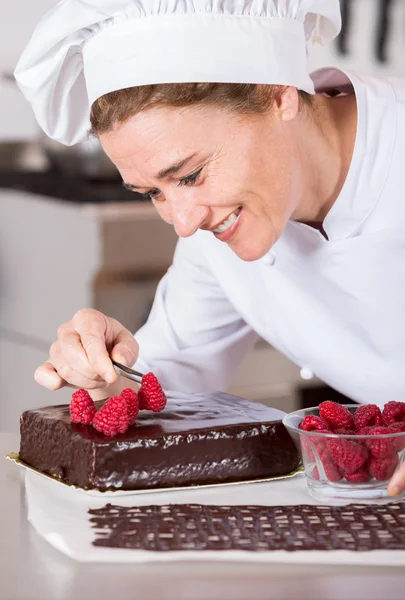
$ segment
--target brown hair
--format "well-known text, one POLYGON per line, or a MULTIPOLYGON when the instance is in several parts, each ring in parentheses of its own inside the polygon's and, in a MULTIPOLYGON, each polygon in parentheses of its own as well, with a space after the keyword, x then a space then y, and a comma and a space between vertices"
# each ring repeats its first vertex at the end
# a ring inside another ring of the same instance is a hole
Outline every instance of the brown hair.
MULTIPOLYGON (((273 85, 223 83, 171 83, 140 86, 127 88, 109 93, 99 98, 92 104, 90 117, 91 123, 90 134, 97 136, 112 130, 115 125, 126 121, 133 116, 142 111, 152 107, 166 105, 164 106, 182 107, 196 104, 205 105, 215 105, 245 114, 264 113, 274 101, 280 98, 285 86, 273 85)), ((299 91, 300 100, 307 104, 312 104, 312 96, 303 91, 299 91)))

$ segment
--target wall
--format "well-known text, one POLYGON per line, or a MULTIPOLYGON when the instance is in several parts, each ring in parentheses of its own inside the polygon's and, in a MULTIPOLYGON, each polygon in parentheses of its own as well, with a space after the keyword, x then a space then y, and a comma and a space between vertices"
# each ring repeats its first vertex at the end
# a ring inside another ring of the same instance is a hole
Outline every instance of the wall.
POLYGON ((311 54, 309 63, 312 70, 324 66, 334 66, 352 68, 365 73, 405 77, 405 0, 392 0, 389 21, 390 25, 387 48, 387 62, 381 64, 376 58, 375 49, 379 16, 378 9, 382 0, 351 0, 352 16, 350 26, 351 32, 348 38, 349 54, 343 58, 336 50, 336 45, 335 41, 325 47, 317 45, 311 54))
POLYGON ((19 91, 12 83, 4 82, 1 75, 5 72, 12 72, 23 49, 30 37, 36 23, 43 14, 56 4, 56 0, 1 0, 0 5, 0 139, 33 139, 37 132, 37 127, 29 106, 19 91))

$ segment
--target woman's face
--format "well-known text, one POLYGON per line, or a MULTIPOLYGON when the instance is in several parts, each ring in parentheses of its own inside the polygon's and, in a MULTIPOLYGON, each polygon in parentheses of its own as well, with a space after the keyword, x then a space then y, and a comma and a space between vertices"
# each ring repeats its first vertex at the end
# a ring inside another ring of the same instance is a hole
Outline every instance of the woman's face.
POLYGON ((297 135, 293 114, 278 111, 255 115, 242 115, 212 106, 193 106, 184 108, 163 107, 153 108, 139 114, 99 138, 103 148, 120 172, 126 186, 150 198, 163 219, 172 224, 180 237, 188 237, 200 229, 209 231, 219 240, 227 244, 243 260, 250 261, 258 259, 268 252, 279 237, 300 203, 301 177, 300 160, 295 140, 297 135))

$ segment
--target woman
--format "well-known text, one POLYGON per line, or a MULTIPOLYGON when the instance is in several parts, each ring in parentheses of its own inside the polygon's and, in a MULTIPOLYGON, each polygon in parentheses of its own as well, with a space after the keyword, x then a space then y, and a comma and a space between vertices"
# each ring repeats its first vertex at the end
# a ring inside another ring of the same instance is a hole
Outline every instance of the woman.
MULTIPOLYGON (((133 336, 116 321, 93 310, 82 310, 60 328, 48 361, 36 371, 37 382, 53 390, 68 385, 110 394, 120 385, 109 357, 143 371, 153 370, 166 388, 195 391, 223 389, 243 357, 260 335, 297 364, 308 367, 330 385, 361 403, 405 400, 405 320, 402 313, 405 302, 405 216, 403 158, 405 151, 405 84, 327 68, 308 76, 305 50, 316 41, 332 39, 340 29, 338 0, 155 0, 63 0, 41 22, 19 62, 15 75, 46 134, 68 145, 78 142, 91 129, 122 175, 124 185, 151 199, 162 218, 173 226, 180 238, 172 266, 159 285, 149 322, 133 336)), ((405 469, 391 482, 390 493, 397 494, 405 487, 405 469)))

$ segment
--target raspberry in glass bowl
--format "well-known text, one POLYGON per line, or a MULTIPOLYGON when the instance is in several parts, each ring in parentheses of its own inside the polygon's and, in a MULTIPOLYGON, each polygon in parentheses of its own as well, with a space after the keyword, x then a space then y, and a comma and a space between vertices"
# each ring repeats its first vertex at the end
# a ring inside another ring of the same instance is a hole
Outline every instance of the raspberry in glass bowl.
POLYGON ((315 499, 323 501, 336 500, 361 501, 381 503, 403 500, 405 494, 394 498, 389 495, 387 489, 388 482, 394 473, 405 460, 405 402, 388 402, 383 405, 341 405, 327 400, 317 407, 295 411, 285 416, 283 422, 301 453, 309 492, 315 499))

